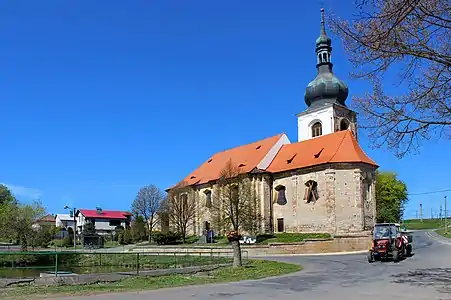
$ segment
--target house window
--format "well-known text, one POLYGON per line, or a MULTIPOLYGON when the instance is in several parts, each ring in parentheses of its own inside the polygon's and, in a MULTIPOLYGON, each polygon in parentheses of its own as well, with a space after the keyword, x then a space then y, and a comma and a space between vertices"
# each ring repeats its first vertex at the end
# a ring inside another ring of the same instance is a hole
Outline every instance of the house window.
POLYGON ((317 190, 317 182, 313 181, 314 180, 310 180, 305 183, 305 185, 306 185, 304 197, 304 201, 307 203, 314 202, 318 200, 319 196, 317 190))
POLYGON ((282 218, 278 218, 277 221, 277 231, 280 232, 284 232, 284 219, 282 218))
POLYGON ((313 124, 311 128, 312 132, 312 137, 314 137, 321 136, 322 134, 322 126, 320 122, 317 122, 313 124))
POLYGON ((109 226, 114 226, 114 227, 122 225, 121 224, 121 220, 110 220, 109 222, 109 226))
POLYGON ((340 130, 346 130, 348 129, 350 124, 348 120, 346 119, 342 119, 340 122, 340 130))
POLYGON ((277 199, 276 203, 280 205, 284 205, 288 203, 287 202, 285 192, 285 186, 281 185, 279 185, 275 187, 275 189, 277 192, 277 199))
POLYGON ((212 206, 212 194, 211 190, 207 190, 205 191, 206 199, 206 206, 207 208, 211 208, 212 206))

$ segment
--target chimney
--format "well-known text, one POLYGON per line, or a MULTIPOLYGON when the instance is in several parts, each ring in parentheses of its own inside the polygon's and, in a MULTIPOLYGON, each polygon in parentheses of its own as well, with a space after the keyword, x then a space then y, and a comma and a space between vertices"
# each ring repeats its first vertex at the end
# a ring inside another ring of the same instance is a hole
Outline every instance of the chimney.
POLYGON ((98 214, 102 214, 102 208, 98 207, 96 207, 97 213, 98 214))

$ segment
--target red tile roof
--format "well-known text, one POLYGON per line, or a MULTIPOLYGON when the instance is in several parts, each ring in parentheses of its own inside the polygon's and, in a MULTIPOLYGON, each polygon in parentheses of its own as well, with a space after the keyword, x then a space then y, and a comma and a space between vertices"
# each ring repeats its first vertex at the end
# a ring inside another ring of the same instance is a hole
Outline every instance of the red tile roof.
POLYGON ((223 169, 226 163, 230 160, 239 167, 242 173, 246 173, 254 170, 267 154, 272 147, 277 143, 284 134, 282 133, 265 139, 217 153, 211 157, 184 179, 185 182, 189 185, 205 183, 219 179, 221 170, 223 169))
POLYGON ((378 165, 365 154, 359 145, 353 134, 349 130, 345 130, 304 141, 290 144, 283 145, 272 162, 266 170, 273 173, 303 168, 328 163, 363 163, 377 167, 378 165))
POLYGON ((39 222, 54 222, 56 221, 53 215, 49 214, 44 217, 40 219, 39 218, 39 222))
POLYGON ((86 217, 88 218, 109 219, 126 219, 127 216, 131 216, 132 214, 128 212, 120 211, 102 210, 101 214, 98 213, 97 210, 80 209, 79 211, 86 217))
MULTIPOLYGON (((345 130, 326 135, 300 142, 289 144, 284 144, 274 158, 265 171, 273 173, 303 168, 328 163, 363 163, 377 167, 378 165, 363 152, 354 136, 349 130, 345 130)), ((250 172, 256 168, 270 150, 281 138, 284 134, 280 134, 256 142, 217 153, 211 157, 182 181, 184 184, 191 185, 207 183, 219 179, 221 171, 229 160, 240 167, 242 173, 250 172)))

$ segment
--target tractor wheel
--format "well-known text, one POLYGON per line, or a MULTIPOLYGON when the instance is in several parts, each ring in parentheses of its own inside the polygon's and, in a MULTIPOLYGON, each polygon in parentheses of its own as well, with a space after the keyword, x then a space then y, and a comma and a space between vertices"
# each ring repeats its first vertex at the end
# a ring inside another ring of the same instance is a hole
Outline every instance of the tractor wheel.
POLYGON ((393 253, 393 260, 394 262, 398 262, 399 260, 399 254, 398 250, 394 250, 393 253))
POLYGON ((412 245, 408 244, 406 247, 407 257, 410 257, 412 254, 412 245))
POLYGON ((369 251, 367 255, 368 262, 370 263, 374 262, 374 255, 372 251, 369 251))

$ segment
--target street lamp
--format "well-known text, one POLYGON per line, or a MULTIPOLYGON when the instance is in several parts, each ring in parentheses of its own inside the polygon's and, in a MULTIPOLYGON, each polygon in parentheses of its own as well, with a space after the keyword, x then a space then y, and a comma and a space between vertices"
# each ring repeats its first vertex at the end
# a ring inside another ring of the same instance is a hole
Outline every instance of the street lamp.
POLYGON ((73 217, 73 226, 74 238, 73 242, 74 246, 74 252, 76 249, 76 215, 76 208, 72 208, 66 205, 65 204, 64 209, 70 209, 70 213, 72 213, 73 217))

